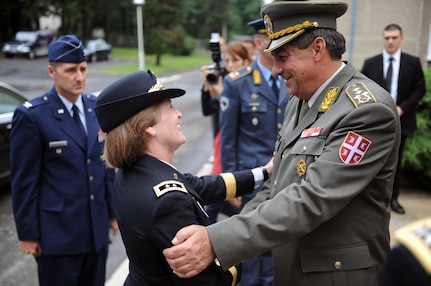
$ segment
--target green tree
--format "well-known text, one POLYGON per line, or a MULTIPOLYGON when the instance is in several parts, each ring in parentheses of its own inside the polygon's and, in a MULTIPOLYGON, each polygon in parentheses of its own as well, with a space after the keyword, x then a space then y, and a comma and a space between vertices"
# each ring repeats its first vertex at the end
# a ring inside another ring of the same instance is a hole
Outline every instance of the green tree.
POLYGON ((161 65, 161 57, 163 53, 167 51, 167 47, 169 32, 180 23, 180 18, 182 11, 182 0, 165 0, 161 1, 153 0, 147 0, 144 6, 143 16, 145 20, 144 29, 145 39, 144 43, 146 52, 156 54, 156 65, 161 65))

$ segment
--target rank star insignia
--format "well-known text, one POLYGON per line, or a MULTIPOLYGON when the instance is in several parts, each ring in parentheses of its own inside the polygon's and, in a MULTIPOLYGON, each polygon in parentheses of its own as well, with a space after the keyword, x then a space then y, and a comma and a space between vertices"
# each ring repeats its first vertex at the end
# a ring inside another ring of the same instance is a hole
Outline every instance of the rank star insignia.
POLYGON ((297 164, 296 170, 297 170, 298 175, 302 177, 304 174, 305 176, 307 165, 306 167, 306 163, 304 159, 300 159, 297 164))
POLYGON ((339 156, 342 161, 346 164, 356 164, 360 162, 364 156, 369 147, 372 142, 364 137, 357 134, 353 132, 349 132, 341 145, 339 151, 339 156))

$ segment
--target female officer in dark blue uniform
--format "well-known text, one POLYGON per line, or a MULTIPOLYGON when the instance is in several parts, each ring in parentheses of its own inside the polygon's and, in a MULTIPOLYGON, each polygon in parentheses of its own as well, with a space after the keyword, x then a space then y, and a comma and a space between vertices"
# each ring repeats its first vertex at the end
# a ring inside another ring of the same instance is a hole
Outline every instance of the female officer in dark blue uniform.
POLYGON ((103 158, 108 166, 120 169, 116 175, 113 201, 120 229, 130 263, 130 272, 124 285, 234 285, 238 282, 239 267, 232 267, 225 273, 216 261, 200 274, 193 278, 183 279, 175 275, 164 258, 162 250, 171 246, 171 239, 181 227, 192 224, 208 225, 208 218, 203 208, 203 204, 231 198, 252 192, 268 175, 266 168, 270 170, 270 166, 232 173, 228 173, 212 176, 196 177, 189 174, 181 174, 171 163, 176 149, 187 141, 178 123, 183 114, 172 106, 170 98, 181 96, 186 92, 180 89, 165 89, 154 74, 149 71, 133 73, 118 80, 104 90, 98 98, 95 111, 102 130, 107 133, 106 142, 103 158))

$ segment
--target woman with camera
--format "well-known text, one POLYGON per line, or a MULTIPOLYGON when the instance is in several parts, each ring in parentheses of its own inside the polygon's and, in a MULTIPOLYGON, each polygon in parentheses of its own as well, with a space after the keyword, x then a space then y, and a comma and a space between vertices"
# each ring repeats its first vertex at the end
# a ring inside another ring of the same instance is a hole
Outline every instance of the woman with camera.
MULTIPOLYGON (((229 73, 237 70, 251 63, 251 59, 247 50, 241 41, 231 41, 224 50, 221 38, 220 39, 220 49, 222 52, 222 62, 209 65, 201 67, 201 73, 204 83, 201 92, 201 97, 202 111, 204 116, 212 115, 212 119, 214 136, 214 157, 212 174, 218 174, 222 172, 221 162, 220 145, 219 118, 219 109, 220 107, 219 100, 223 87, 222 81, 224 76, 229 73), (214 75, 217 75, 216 80, 214 80, 214 75)), ((218 213, 221 212, 229 216, 238 213, 241 203, 239 199, 235 199, 230 202, 221 202, 209 205, 205 207, 212 223, 216 222, 218 213)))

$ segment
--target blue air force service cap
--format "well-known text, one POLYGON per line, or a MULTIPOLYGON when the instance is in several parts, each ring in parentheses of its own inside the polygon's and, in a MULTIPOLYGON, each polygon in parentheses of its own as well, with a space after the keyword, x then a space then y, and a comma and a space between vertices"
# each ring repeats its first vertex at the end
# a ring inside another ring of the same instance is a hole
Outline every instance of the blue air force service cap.
POLYGON ((346 12, 348 5, 343 2, 329 2, 307 1, 285 1, 281 2, 274 2, 264 5, 261 10, 261 15, 264 21, 268 36, 271 41, 267 48, 264 52, 268 53, 280 47, 294 39, 303 33, 308 29, 317 28, 323 28, 336 29, 336 19, 346 12))
POLYGON ((116 81, 103 90, 99 95, 96 102, 95 113, 102 131, 108 132, 120 125, 125 121, 142 110, 158 103, 165 99, 178 97, 184 95, 185 91, 181 89, 165 89, 163 85, 154 73, 149 70, 147 72, 141 71, 129 74, 116 81))
POLYGON ((74 35, 62 35, 54 42, 48 45, 48 60, 51 62, 59 62, 80 63, 86 61, 87 59, 84 53, 84 48, 82 42, 74 35))
POLYGON ((263 19, 257 19, 252 21, 251 21, 247 23, 247 25, 253 27, 255 32, 255 34, 261 34, 266 35, 267 33, 267 31, 265 27, 263 19))

